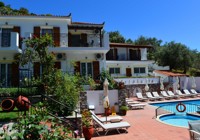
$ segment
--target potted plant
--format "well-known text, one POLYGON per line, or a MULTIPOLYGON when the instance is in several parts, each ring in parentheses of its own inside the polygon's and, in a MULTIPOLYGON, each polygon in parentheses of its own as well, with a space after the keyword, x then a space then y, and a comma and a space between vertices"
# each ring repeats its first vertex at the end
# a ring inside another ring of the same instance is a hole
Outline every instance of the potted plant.
POLYGON ((124 105, 123 104, 120 108, 120 111, 122 115, 126 115, 127 110, 129 109, 128 106, 124 105))
POLYGON ((82 126, 83 134, 85 138, 85 140, 90 140, 94 132, 93 121, 91 112, 88 110, 84 110, 82 113, 82 126))

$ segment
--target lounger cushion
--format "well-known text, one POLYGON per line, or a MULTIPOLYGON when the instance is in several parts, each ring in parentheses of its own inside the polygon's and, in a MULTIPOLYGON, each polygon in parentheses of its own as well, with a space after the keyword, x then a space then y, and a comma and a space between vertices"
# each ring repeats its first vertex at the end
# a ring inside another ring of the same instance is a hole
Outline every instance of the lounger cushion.
POLYGON ((107 129, 111 129, 124 128, 130 127, 130 124, 127 122, 121 122, 117 123, 112 123, 104 124, 104 128, 107 129))

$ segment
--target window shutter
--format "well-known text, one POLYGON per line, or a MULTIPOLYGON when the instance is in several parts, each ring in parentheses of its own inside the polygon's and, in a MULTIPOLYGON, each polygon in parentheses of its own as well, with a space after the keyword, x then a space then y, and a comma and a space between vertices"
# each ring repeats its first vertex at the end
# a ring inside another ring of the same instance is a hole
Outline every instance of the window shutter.
POLYGON ((71 48, 72 44, 72 37, 71 33, 68 33, 68 46, 70 46, 71 48))
POLYGON ((34 36, 38 38, 40 37, 40 27, 38 26, 36 27, 34 27, 34 36))
POLYGON ((40 77, 40 63, 38 62, 34 62, 34 77, 36 78, 40 77))
POLYGON ((93 78, 96 79, 97 79, 100 73, 99 70, 99 61, 93 61, 93 78))
POLYGON ((74 73, 80 73, 80 61, 77 61, 75 66, 74 69, 74 73))
POLYGON ((18 26, 14 26, 13 31, 13 32, 17 32, 19 35, 19 41, 18 39, 19 43, 19 48, 22 48, 22 42, 20 32, 20 27, 18 26))
POLYGON ((59 69, 61 69, 61 62, 55 62, 54 67, 54 68, 59 69))
POLYGON ((117 48, 114 48, 114 60, 118 60, 118 53, 117 48))
POLYGON ((81 42, 83 46, 88 46, 87 43, 87 34, 83 33, 81 35, 81 42))
POLYGON ((12 63, 12 71, 11 69, 12 73, 12 86, 16 86, 15 87, 19 85, 19 64, 17 63, 12 63))
POLYGON ((60 45, 60 28, 58 27, 54 27, 53 30, 54 36, 53 37, 54 39, 54 43, 56 47, 59 47, 60 45))

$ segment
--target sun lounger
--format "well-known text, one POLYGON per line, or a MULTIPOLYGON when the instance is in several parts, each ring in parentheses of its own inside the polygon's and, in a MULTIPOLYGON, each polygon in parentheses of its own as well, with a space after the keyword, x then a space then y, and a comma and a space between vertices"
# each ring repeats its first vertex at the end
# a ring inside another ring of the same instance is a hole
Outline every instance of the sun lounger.
POLYGON ((176 92, 180 97, 185 98, 190 96, 191 95, 183 94, 180 90, 176 90, 176 92))
POLYGON ((192 94, 198 94, 196 90, 194 89, 192 89, 190 90, 192 94))
POLYGON ((138 97, 138 101, 148 101, 148 98, 143 97, 142 94, 143 93, 138 92, 137 94, 136 92, 137 99, 138 97))
POLYGON ((96 117, 99 121, 103 123, 112 121, 113 120, 117 120, 121 121, 124 119, 120 116, 112 116, 102 117, 98 117, 94 112, 90 110, 91 114, 96 117))
POLYGON ((181 98, 177 95, 176 95, 171 91, 167 91, 168 94, 172 97, 177 98, 181 98))
POLYGON ((92 117, 94 121, 95 125, 94 123, 95 130, 98 135, 100 135, 99 133, 100 129, 98 128, 102 128, 105 133, 106 136, 107 134, 110 130, 117 130, 118 133, 120 133, 120 129, 124 129, 127 134, 128 132, 127 130, 130 126, 131 125, 127 122, 122 122, 110 123, 104 124, 97 119, 93 114, 92 117))
POLYGON ((138 103, 140 104, 128 104, 129 108, 132 109, 145 109, 143 108, 147 105, 146 104, 142 104, 138 103))
POLYGON ((170 99, 174 98, 174 97, 167 94, 166 91, 161 91, 162 96, 166 99, 170 99))
POLYGON ((196 97, 197 95, 196 94, 192 94, 186 89, 183 90, 185 94, 191 97, 196 97))
POLYGON ((153 101, 157 99, 157 98, 152 96, 151 92, 146 92, 146 94, 150 101, 153 101))
POLYGON ((158 92, 152 92, 153 96, 158 98, 159 100, 163 100, 164 98, 158 95, 158 92))

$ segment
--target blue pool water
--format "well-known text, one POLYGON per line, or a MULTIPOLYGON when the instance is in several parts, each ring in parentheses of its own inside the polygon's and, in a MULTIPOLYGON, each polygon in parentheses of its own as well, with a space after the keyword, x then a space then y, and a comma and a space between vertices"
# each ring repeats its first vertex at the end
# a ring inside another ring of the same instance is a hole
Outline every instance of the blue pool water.
POLYGON ((162 121, 165 123, 176 126, 187 127, 188 127, 188 121, 191 121, 200 120, 200 117, 195 116, 191 115, 164 115, 166 116, 161 116, 160 119, 162 121))
MULTIPOLYGON (((165 110, 169 111, 173 113, 175 113, 175 115, 165 115, 160 117, 160 120, 164 122, 165 123, 170 124, 175 126, 188 127, 188 121, 191 121, 200 120, 200 117, 191 115, 187 115, 186 112, 194 112, 194 110, 199 110, 198 107, 199 105, 200 107, 200 100, 192 100, 188 101, 181 101, 186 106, 186 110, 182 113, 183 112, 178 112, 176 106, 180 101, 171 102, 160 103, 156 103, 150 104, 154 106, 160 107, 165 110)), ((182 109, 184 108, 179 108, 182 109)))

